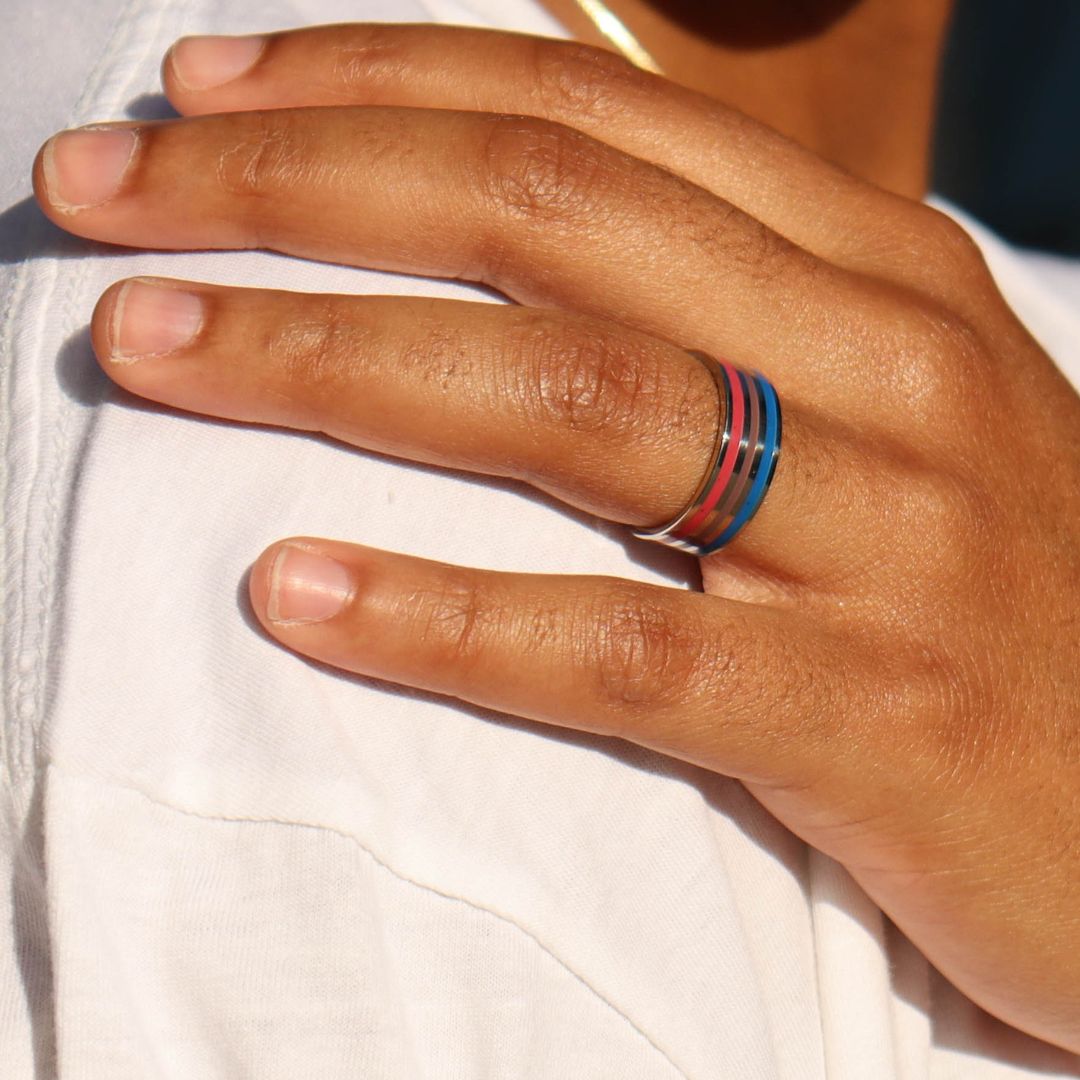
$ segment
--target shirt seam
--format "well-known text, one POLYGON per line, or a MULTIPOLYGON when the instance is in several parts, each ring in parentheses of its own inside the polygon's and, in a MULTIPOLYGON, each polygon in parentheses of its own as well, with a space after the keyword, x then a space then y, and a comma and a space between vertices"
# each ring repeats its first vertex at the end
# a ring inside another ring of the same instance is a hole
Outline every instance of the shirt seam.
POLYGON ((350 842, 366 854, 379 866, 403 883, 444 899, 458 901, 479 912, 489 915, 514 928, 548 956, 631 1029, 684 1080, 693 1080, 652 1037, 624 1011, 534 933, 511 916, 463 895, 445 890, 426 882, 419 881, 393 866, 355 835, 340 828, 324 823, 269 816, 234 815, 204 811, 179 805, 136 785, 73 770, 53 760, 48 767, 68 778, 135 794, 151 804, 197 820, 227 824, 244 824, 277 825, 291 828, 312 830, 333 835, 350 842))
MULTIPOLYGON (((39 756, 48 678, 49 640, 55 615, 53 603, 61 564, 57 557, 57 526, 61 516, 60 485, 67 474, 64 450, 72 445, 72 426, 81 410, 59 395, 54 424, 41 430, 21 474, 26 476, 27 505, 32 507, 34 487, 44 482, 40 522, 21 520, 14 505, 17 488, 12 467, 18 430, 14 422, 14 370, 15 326, 31 292, 39 302, 33 343, 26 346, 28 353, 42 344, 42 321, 56 318, 57 300, 64 290, 64 312, 69 315, 85 288, 92 259, 82 258, 69 277, 52 261, 25 260, 15 269, 0 339, 0 355, 5 356, 3 398, 6 423, 4 434, 4 476, 0 483, 0 503, 4 508, 5 523, 0 540, 6 581, 4 615, 9 630, 10 652, 4 667, 8 674, 3 690, 9 714, 0 729, 0 759, 13 791, 20 792, 39 756), (27 603, 32 579, 36 603, 27 603), (19 572, 25 573, 25 583, 17 580, 19 572)), ((100 57, 67 115, 70 127, 83 122, 97 111, 118 112, 141 63, 154 44, 157 26, 168 6, 164 1, 138 12, 139 0, 129 0, 118 15, 100 57), (121 74, 116 62, 130 50, 136 57, 121 74)), ((94 409, 87 420, 92 425, 97 414, 94 409)))

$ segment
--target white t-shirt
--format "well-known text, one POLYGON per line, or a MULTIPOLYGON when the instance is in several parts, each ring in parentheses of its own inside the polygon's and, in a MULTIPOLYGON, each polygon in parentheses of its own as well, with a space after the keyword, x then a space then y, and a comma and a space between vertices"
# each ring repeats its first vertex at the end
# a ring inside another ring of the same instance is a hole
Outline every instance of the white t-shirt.
MULTIPOLYGON (((454 21, 567 36, 532 0, 146 0, 73 6, 60 0, 15 0, 0 45, 5 111, 0 178, 0 414, 3 424, 3 703, 0 838, 0 1080, 391 1078, 397 1080, 816 1078, 867 1080, 1077 1075, 1080 1061, 990 1019, 942 979, 838 866, 783 829, 735 782, 626 743, 533 724, 338 672, 300 658, 265 637, 247 610, 245 571, 267 543, 290 534, 324 535, 466 564, 511 570, 613 574, 687 588, 685 556, 622 544, 623 529, 557 509, 525 488, 359 452, 316 436, 201 418, 138 399, 109 382, 92 357, 86 328, 95 300, 111 281, 138 272, 307 291, 422 294, 492 301, 490 292, 464 284, 323 265, 266 253, 152 253, 85 243, 48 224, 30 199, 30 160, 48 134, 93 120, 170 115, 159 94, 158 67, 165 48, 182 33, 254 31, 345 20, 454 21), (427 533, 413 528, 418 505, 443 525, 427 533)), ((1012 304, 1076 382, 1080 382, 1079 270, 1033 262, 968 221, 1012 304)))

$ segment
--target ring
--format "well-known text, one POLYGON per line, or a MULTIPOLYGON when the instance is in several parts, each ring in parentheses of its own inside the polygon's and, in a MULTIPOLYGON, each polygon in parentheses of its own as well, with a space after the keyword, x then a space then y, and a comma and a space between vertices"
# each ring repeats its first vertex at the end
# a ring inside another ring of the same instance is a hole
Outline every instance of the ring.
POLYGON ((689 504, 668 524, 649 530, 635 530, 633 536, 663 543, 702 557, 728 544, 756 513, 773 479, 780 450, 782 425, 779 399, 771 383, 758 372, 748 373, 699 350, 686 350, 707 366, 718 390, 718 406, 723 402, 725 421, 722 430, 719 421, 708 468, 689 504))

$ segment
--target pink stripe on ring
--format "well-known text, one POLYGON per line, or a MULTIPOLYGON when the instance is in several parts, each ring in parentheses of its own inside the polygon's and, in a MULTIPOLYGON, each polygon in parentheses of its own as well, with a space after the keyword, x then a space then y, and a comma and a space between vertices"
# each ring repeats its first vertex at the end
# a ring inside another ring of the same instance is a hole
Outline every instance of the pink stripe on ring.
POLYGON ((729 427, 731 434, 726 450, 726 457, 719 470, 713 486, 694 515, 680 526, 675 535, 682 537, 691 536, 720 499, 735 467, 739 448, 743 435, 744 411, 744 400, 741 381, 735 371, 729 363, 723 361, 721 365, 729 382, 732 404, 732 414, 729 427))
POLYGON ((750 417, 746 451, 739 470, 739 474, 733 484, 729 495, 718 510, 716 520, 710 523, 710 528, 697 538, 700 543, 710 543, 720 535, 737 513, 751 481, 751 472, 754 470, 759 451, 758 443, 762 433, 765 419, 760 400, 760 393, 755 380, 749 372, 744 373, 750 395, 749 408, 750 417))

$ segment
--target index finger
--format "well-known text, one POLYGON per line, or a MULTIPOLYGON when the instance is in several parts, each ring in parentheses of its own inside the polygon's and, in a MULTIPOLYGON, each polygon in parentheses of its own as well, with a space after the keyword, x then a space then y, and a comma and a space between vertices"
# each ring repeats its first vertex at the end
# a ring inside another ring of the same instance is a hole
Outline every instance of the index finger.
POLYGON ((813 253, 859 271, 879 267, 885 253, 873 250, 874 239, 888 236, 879 226, 891 215, 911 213, 911 203, 861 180, 732 107, 634 65, 613 52, 582 43, 480 28, 423 24, 353 23, 318 26, 257 36, 182 38, 168 51, 162 65, 163 84, 173 106, 186 115, 283 107, 371 104, 529 114, 566 124, 633 155, 663 166, 722 197, 813 253))

